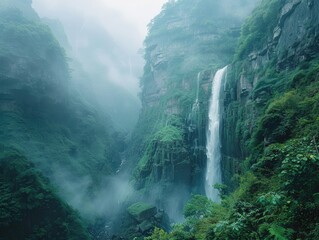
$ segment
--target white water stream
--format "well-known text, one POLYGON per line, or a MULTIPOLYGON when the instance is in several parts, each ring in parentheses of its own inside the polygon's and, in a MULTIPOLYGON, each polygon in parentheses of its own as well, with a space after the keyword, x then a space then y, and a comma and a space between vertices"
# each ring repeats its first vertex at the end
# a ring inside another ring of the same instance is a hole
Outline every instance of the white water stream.
POLYGON ((213 187, 216 184, 221 183, 221 157, 220 126, 220 93, 223 79, 227 71, 227 67, 222 68, 224 69, 219 69, 216 73, 213 80, 212 87, 212 94, 210 102, 209 115, 209 124, 207 132, 207 142, 206 146, 207 158, 207 165, 205 186, 206 196, 215 202, 220 202, 219 191, 213 187))
POLYGON ((197 112, 199 109, 199 85, 201 74, 201 72, 199 72, 197 76, 196 89, 196 98, 194 103, 192 107, 192 112, 197 112))

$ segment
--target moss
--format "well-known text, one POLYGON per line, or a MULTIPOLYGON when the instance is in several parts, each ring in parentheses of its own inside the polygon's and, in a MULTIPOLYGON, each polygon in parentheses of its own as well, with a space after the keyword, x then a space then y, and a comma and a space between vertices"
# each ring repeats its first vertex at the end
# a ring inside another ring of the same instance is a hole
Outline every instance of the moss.
MULTIPOLYGON (((277 23, 280 8, 285 1, 263 1, 261 5, 246 23, 242 30, 241 42, 237 50, 237 57, 229 73, 230 78, 227 84, 230 92, 225 103, 227 111, 225 121, 227 125, 224 135, 227 139, 228 143, 237 146, 223 146, 228 152, 236 156, 230 159, 234 161, 235 169, 239 175, 239 187, 222 201, 218 208, 209 206, 203 210, 207 211, 199 219, 193 218, 176 227, 167 237, 174 239, 174 230, 178 235, 198 239, 312 239, 318 233, 318 203, 317 199, 318 183, 318 118, 319 114, 318 107, 318 58, 305 62, 294 69, 281 70, 277 68, 278 56, 270 56, 270 61, 257 69, 253 69, 250 62, 246 58, 250 52, 261 50, 267 43, 267 39, 273 36, 273 29, 277 23), (243 97, 238 95, 233 89, 238 89, 238 80, 242 75, 250 79, 253 88, 251 94, 243 97), (219 216, 207 213, 214 210, 224 213, 219 216)), ((198 210, 199 215, 202 209, 198 210)))
POLYGON ((235 56, 235 60, 243 59, 248 56, 251 52, 261 50, 265 45, 269 36, 272 36, 273 30, 278 22, 279 14, 280 10, 284 3, 284 0, 263 0, 258 7, 254 10, 252 14, 246 21, 243 25, 241 31, 241 35, 235 56))
POLYGON ((164 126, 160 131, 155 134, 154 139, 156 141, 169 144, 170 143, 179 142, 183 140, 183 131, 180 130, 182 129, 172 126, 164 126))
POLYGON ((137 220, 141 222, 141 221, 146 220, 152 217, 156 214, 157 210, 156 207, 153 206, 146 203, 141 202, 137 202, 139 203, 136 203, 127 208, 128 213, 134 217, 137 220))

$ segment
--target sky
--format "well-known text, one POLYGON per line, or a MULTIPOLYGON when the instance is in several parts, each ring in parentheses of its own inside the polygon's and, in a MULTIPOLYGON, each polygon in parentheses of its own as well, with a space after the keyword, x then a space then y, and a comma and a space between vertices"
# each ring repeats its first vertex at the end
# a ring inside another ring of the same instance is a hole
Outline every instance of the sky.
MULTIPOLYGON (((105 40, 104 49, 100 50, 99 56, 94 61, 98 58, 104 60, 100 62, 102 68, 108 69, 108 80, 120 85, 133 94, 137 95, 139 91, 139 78, 142 73, 144 63, 141 54, 137 53, 143 46, 143 41, 147 33, 147 24, 160 12, 162 5, 168 0, 33 0, 33 7, 41 17, 57 19, 62 23, 70 44, 75 52, 81 51, 82 57, 91 49, 96 52, 103 47, 101 43, 94 49, 97 38, 105 40), (128 72, 123 71, 123 66, 127 66, 128 72)), ((87 62, 82 64, 87 65, 87 62)))

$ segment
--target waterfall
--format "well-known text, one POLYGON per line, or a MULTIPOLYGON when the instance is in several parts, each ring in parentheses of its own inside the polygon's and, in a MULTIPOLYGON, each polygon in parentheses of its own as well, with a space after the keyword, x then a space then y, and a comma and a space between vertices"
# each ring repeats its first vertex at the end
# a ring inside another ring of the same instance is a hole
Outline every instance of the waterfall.
POLYGON ((199 107, 199 96, 200 80, 201 72, 198 72, 197 76, 196 89, 196 97, 194 102, 192 106, 192 108, 189 114, 188 115, 188 119, 187 119, 190 124, 189 125, 189 131, 191 132, 195 129, 197 121, 196 122, 197 115, 198 117, 199 107))
POLYGON ((197 76, 196 89, 196 98, 194 103, 192 107, 192 112, 197 112, 199 108, 199 87, 201 72, 198 72, 197 76))
POLYGON ((199 99, 199 84, 200 80, 201 72, 198 72, 197 78, 197 82, 196 97, 196 102, 198 105, 199 99))
POLYGON ((188 141, 192 140, 192 144, 193 154, 196 158, 197 159, 199 147, 199 143, 200 133, 199 129, 200 109, 199 96, 200 84, 201 72, 198 72, 196 82, 196 96, 195 100, 192 105, 191 111, 189 112, 187 120, 188 130, 188 141))
POLYGON ((219 69, 216 73, 213 80, 212 87, 212 94, 210 102, 209 113, 209 124, 207 134, 207 142, 206 146, 207 156, 207 165, 205 186, 206 196, 210 199, 216 202, 220 201, 219 191, 213 188, 213 184, 221 183, 221 153, 220 146, 221 148, 220 135, 220 129, 219 125, 220 119, 220 106, 219 99, 221 87, 221 83, 224 77, 227 70, 227 66, 222 69, 219 69))

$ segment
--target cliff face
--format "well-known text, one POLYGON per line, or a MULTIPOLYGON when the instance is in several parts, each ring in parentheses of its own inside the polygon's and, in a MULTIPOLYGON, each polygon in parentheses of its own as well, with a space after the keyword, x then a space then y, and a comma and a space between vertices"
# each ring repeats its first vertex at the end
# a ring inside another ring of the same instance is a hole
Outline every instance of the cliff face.
POLYGON ((203 193, 204 178, 206 163, 206 134, 208 105, 212 78, 217 69, 229 63, 234 52, 239 32, 240 18, 231 14, 225 14, 222 3, 202 0, 198 1, 186 1, 171 1, 164 6, 162 12, 149 24, 149 34, 145 41, 145 61, 144 74, 141 80, 142 89, 142 112, 133 136, 132 150, 139 153, 137 157, 138 161, 134 174, 135 187, 143 193, 144 198, 167 210, 171 216, 176 216, 181 213, 184 204, 191 192, 203 193))
MULTIPOLYGON (((239 20, 221 12, 212 10, 222 6, 218 3, 206 3, 199 1, 190 5, 189 1, 177 1, 166 5, 161 14, 151 22, 149 35, 145 42, 145 55, 146 63, 142 80, 142 113, 135 134, 136 143, 133 148, 138 150, 140 159, 138 167, 135 173, 136 187, 141 190, 146 186, 172 184, 181 172, 183 176, 181 183, 192 188, 187 188, 186 192, 194 191, 201 192, 206 160, 205 152, 207 117, 207 109, 212 75, 217 68, 230 63, 235 46, 234 42, 238 33, 239 20), (181 137, 164 144, 160 139, 153 138, 157 133, 161 133, 162 127, 168 125, 179 131, 181 137), (198 106, 196 103, 197 92, 199 92, 198 106), (183 147, 171 149, 174 145, 183 147), (197 79, 199 83, 197 90, 197 79)), ((233 63, 229 68, 223 94, 222 154, 223 181, 232 190, 236 186, 234 175, 243 171, 243 160, 251 154, 253 148, 260 144, 268 145, 274 141, 274 135, 257 133, 261 118, 274 95, 283 93, 292 80, 284 79, 284 71, 292 72, 299 65, 317 57, 318 47, 318 3, 314 1, 279 1, 262 2, 260 7, 255 10, 242 27, 242 33, 233 63)))
POLYGON ((223 170, 223 182, 232 187, 235 186, 232 178, 235 173, 240 173, 243 169, 242 161, 252 153, 252 149, 258 145, 266 146, 275 142, 282 142, 293 135, 293 130, 282 126, 282 119, 272 119, 274 125, 281 126, 281 135, 273 129, 260 130, 261 126, 265 127, 264 122, 264 114, 275 96, 282 94, 294 85, 294 77, 302 65, 305 70, 309 62, 318 57, 319 47, 319 3, 315 1, 289 0, 285 1, 271 1, 267 3, 263 2, 261 6, 255 10, 251 17, 247 20, 242 29, 242 35, 235 60, 231 67, 226 89, 224 93, 223 126, 222 134, 223 170))
POLYGON ((159 235, 172 239, 177 235, 184 239, 318 239, 319 205, 318 197, 319 175, 319 147, 318 143, 319 121, 319 87, 318 2, 306 0, 263 0, 242 26, 239 42, 233 61, 229 66, 226 81, 222 89, 222 166, 223 182, 228 188, 222 188, 222 203, 209 206, 210 202, 202 196, 194 196, 185 207, 186 222, 180 225, 167 234, 154 231, 151 239, 155 239, 159 235), (229 190, 229 196, 224 194, 229 190))

